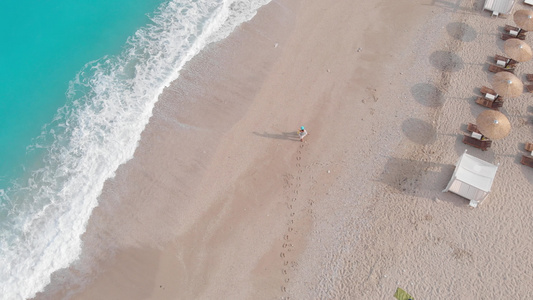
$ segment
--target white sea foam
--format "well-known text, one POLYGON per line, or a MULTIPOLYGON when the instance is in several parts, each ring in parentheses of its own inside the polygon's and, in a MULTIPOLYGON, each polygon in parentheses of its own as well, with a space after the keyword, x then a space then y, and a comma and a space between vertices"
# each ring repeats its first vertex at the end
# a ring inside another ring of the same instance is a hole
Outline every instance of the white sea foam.
POLYGON ((0 286, 1 299, 25 299, 33 296, 50 282, 50 274, 58 269, 65 268, 79 256, 81 249, 80 235, 85 231, 85 227, 106 179, 113 177, 117 167, 132 158, 142 132, 147 124, 158 96, 171 81, 177 78, 183 65, 208 44, 227 37, 239 24, 252 18, 260 7, 271 0, 175 0, 162 4, 152 19, 152 24, 138 30, 129 40, 122 54, 117 57, 107 57, 88 63, 70 84, 68 92, 68 104, 59 110, 54 120, 47 126, 35 146, 45 153, 42 167, 32 172, 23 185, 19 183, 6 191, 0 191, 0 199, 4 206, 0 208, 0 286))

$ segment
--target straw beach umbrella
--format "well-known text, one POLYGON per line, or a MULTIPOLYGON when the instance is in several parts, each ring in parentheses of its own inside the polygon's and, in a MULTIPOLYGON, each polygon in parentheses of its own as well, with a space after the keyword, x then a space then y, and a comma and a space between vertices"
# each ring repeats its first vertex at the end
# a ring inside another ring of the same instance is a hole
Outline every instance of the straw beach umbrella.
POLYGON ((492 83, 495 92, 500 95, 504 97, 517 97, 521 95, 523 91, 523 84, 518 77, 508 72, 503 71, 497 73, 493 76, 492 83))
POLYGON ((508 55, 513 59, 520 62, 524 62, 529 60, 532 58, 533 54, 531 47, 526 43, 519 39, 513 38, 505 41, 504 44, 504 52, 508 55))
POLYGON ((476 123, 480 132, 485 136, 491 139, 501 139, 505 137, 510 133, 511 127, 510 123, 506 116, 499 111, 491 110, 485 110, 484 112, 480 113, 476 120, 476 123))
POLYGON ((514 21, 518 26, 519 27, 525 30, 529 31, 533 30, 533 11, 529 10, 518 10, 514 13, 513 17, 514 21))

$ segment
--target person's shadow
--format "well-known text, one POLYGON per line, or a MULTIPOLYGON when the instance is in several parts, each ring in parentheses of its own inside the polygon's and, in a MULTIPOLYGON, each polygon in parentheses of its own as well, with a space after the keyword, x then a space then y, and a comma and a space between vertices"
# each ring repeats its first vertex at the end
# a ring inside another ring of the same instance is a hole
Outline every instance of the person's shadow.
POLYGON ((288 140, 299 141, 300 139, 298 134, 295 130, 290 132, 272 133, 262 132, 264 133, 253 132, 255 135, 267 138, 286 140, 288 140))

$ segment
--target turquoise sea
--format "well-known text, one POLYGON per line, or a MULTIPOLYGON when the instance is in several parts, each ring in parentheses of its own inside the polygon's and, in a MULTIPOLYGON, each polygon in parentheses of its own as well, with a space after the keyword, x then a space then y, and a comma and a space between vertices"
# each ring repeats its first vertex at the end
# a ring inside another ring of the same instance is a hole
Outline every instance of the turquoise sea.
POLYGON ((50 282, 50 273, 66 267, 78 257, 82 247, 80 239, 106 179, 113 177, 117 167, 132 158, 141 134, 151 116, 153 107, 164 87, 177 78, 183 65, 209 44, 225 38, 240 24, 252 18, 258 9, 271 0, 80 0, 74 1, 6 0, 0 2, 2 37, 3 42, 0 51, 0 263, 0 299, 24 299, 32 297, 50 282))
POLYGON ((101 58, 107 55, 118 55, 124 46, 128 37, 134 34, 137 29, 149 22, 148 13, 153 13, 162 0, 126 0, 104 1, 100 0, 58 1, 17 1, 0 1, 0 9, 4 14, 0 21, 4 46, 0 48, 0 116, 0 189, 7 188, 10 180, 21 175, 24 169, 33 166, 31 153, 27 154, 26 150, 40 134, 43 126, 52 120, 57 110, 66 103, 66 93, 70 82, 87 62, 101 58))

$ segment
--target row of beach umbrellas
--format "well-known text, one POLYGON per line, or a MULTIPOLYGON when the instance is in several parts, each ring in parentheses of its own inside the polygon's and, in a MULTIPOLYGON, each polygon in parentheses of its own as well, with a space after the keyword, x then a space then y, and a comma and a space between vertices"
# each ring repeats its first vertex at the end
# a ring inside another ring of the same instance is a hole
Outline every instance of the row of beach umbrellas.
MULTIPOLYGON (((498 111, 490 110, 486 110, 478 115, 476 121, 479 131, 485 136, 491 139, 500 139, 505 137, 510 133, 511 125, 509 121, 505 115, 498 111)), ((492 81, 492 85, 495 92, 504 97, 517 97, 522 94, 524 86, 520 79, 510 72, 499 72, 494 75, 492 81)), ((511 58, 519 62, 523 62, 531 60, 533 56, 533 52, 530 46, 522 40, 513 38, 505 41, 504 46, 504 52, 511 58)), ((518 10, 513 14, 513 19, 517 26, 527 31, 533 31, 533 11, 527 10, 518 10)))
MULTIPOLYGON (((519 78, 513 74, 508 72, 499 72, 493 78, 493 89, 499 94, 504 97, 517 97, 521 95, 523 90, 523 85, 519 78)), ((519 62, 525 62, 531 60, 533 56, 533 52, 530 46, 525 42, 516 38, 505 40, 504 45, 504 51, 510 58, 519 62)), ((514 22, 521 28, 528 31, 533 30, 533 11, 527 10, 517 10, 513 16, 514 22)))

